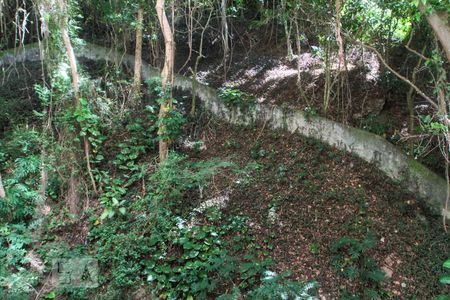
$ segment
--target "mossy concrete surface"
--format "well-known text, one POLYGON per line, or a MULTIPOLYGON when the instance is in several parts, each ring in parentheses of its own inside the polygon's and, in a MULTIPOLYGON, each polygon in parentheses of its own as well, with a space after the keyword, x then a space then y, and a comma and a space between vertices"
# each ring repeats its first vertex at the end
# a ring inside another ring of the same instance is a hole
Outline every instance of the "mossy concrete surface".
MULTIPOLYGON (((243 111, 237 108, 228 108, 218 96, 216 90, 204 84, 197 82, 195 92, 198 98, 202 101, 205 108, 215 115, 233 124, 248 125, 258 122, 276 129, 284 129, 291 132, 318 139, 329 145, 354 154, 364 160, 372 163, 389 177, 402 183, 408 190, 421 196, 435 213, 450 216, 450 211, 444 209, 445 202, 447 195, 447 185, 445 180, 418 162, 408 157, 398 148, 381 137, 371 133, 335 122, 321 117, 313 116, 306 117, 303 111, 293 109, 288 110, 275 106, 263 104, 256 104, 253 108, 243 111)), ((117 52, 103 47, 91 44, 87 44, 76 51, 76 56, 94 60, 105 60, 125 65, 130 68, 134 68, 134 56, 117 52)), ((14 62, 40 59, 39 50, 34 44, 18 51, 7 51, 0 54, 0 66, 14 62)), ((174 87, 186 90, 192 90, 192 79, 177 74, 174 81, 174 87)), ((159 70, 143 62, 142 71, 144 80, 160 75, 159 70)))

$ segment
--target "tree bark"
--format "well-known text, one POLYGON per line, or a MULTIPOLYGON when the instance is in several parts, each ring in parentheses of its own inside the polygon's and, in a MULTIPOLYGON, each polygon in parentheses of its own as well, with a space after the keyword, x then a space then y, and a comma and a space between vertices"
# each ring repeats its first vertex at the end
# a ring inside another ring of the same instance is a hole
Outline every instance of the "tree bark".
POLYGON ((138 10, 137 15, 136 38, 135 52, 134 75, 134 100, 140 92, 141 81, 142 55, 142 51, 143 29, 143 20, 144 10, 141 6, 138 10))
POLYGON ((200 43, 199 48, 198 55, 196 59, 193 72, 192 85, 192 98, 190 115, 193 117, 195 116, 196 106, 196 90, 197 76, 198 68, 200 61, 203 57, 203 46, 204 36, 205 32, 209 25, 212 16, 213 10, 214 9, 211 9, 206 23, 202 30, 200 38, 200 43))
MULTIPOLYGON (((68 32, 67 23, 68 25, 67 19, 63 19, 60 23, 60 29, 62 37, 66 50, 68 58, 71 71, 72 83, 72 87, 74 91, 73 106, 75 110, 79 107, 80 103, 79 86, 79 78, 76 60, 73 48, 68 32)), ((93 178, 92 169, 90 163, 90 157, 89 151, 90 147, 89 142, 85 135, 82 139, 84 146, 85 157, 87 166, 88 174, 91 180, 91 181, 95 195, 98 193, 94 177, 93 178)), ((75 168, 71 167, 72 170, 70 171, 73 175, 74 169, 75 168)), ((64 4, 62 4, 62 7, 65 7, 64 4)), ((64 13, 68 13, 65 10, 64 13)))
MULTIPOLYGON (((159 118, 161 119, 165 117, 167 112, 172 106, 172 100, 171 91, 173 79, 174 57, 174 45, 173 34, 165 10, 165 0, 157 0, 155 8, 163 35, 165 44, 165 57, 164 66, 161 74, 163 94, 163 100, 160 106, 159 118)), ((161 135, 165 131, 164 126, 161 121, 158 133, 160 135, 159 150, 160 162, 166 161, 168 154, 168 141, 164 140, 161 135)))
POLYGON ((345 61, 344 47, 343 40, 341 34, 340 22, 341 2, 340 0, 336 0, 335 2, 336 10, 336 15, 335 30, 336 40, 338 44, 339 48, 338 56, 339 62, 339 72, 343 67, 344 69, 345 61))
POLYGON ((450 27, 448 19, 448 13, 444 12, 438 12, 431 8, 430 8, 428 3, 424 4, 422 0, 419 0, 419 6, 418 4, 419 9, 425 16, 429 24, 432 28, 437 37, 441 44, 446 54, 448 62, 450 62, 450 27))
POLYGON ((66 24, 66 22, 64 22, 60 27, 61 33, 66 50, 70 66, 72 79, 72 84, 74 92, 74 94, 73 105, 75 109, 79 106, 79 79, 76 60, 73 48, 71 43, 66 24))
POLYGON ((226 80, 227 76, 228 57, 229 55, 230 50, 229 43, 229 32, 227 18, 227 0, 221 0, 220 7, 220 13, 221 21, 222 33, 221 31, 223 46, 223 56, 224 76, 224 80, 226 80))
POLYGON ((0 198, 4 199, 6 196, 6 194, 3 186, 1 174, 0 175, 0 198))

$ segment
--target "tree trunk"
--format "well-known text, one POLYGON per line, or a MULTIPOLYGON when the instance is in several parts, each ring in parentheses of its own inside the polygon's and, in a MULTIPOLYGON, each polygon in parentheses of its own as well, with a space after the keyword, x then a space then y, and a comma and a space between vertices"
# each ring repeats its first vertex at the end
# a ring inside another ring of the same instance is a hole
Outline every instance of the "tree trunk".
POLYGON ((209 25, 212 16, 213 10, 212 8, 211 10, 206 23, 202 30, 200 38, 200 43, 199 48, 198 55, 196 59, 193 72, 192 85, 192 98, 190 115, 193 117, 195 116, 196 106, 196 91, 197 75, 199 63, 203 56, 203 44, 204 36, 205 32, 209 25))
MULTIPOLYGON (((75 110, 79 107, 80 103, 79 86, 79 77, 78 73, 76 60, 74 52, 68 32, 67 25, 67 20, 63 20, 60 25, 60 28, 62 36, 69 62, 71 70, 72 82, 74 92, 73 105, 75 110)), ((85 135, 82 139, 83 140, 85 156, 89 177, 90 177, 94 192, 96 194, 98 193, 96 185, 95 180, 92 173, 92 169, 90 165, 89 151, 90 147, 88 140, 85 135)), ((70 172, 73 173, 74 169, 72 166, 70 172)))
POLYGON ((221 19, 222 33, 221 31, 222 36, 223 48, 223 56, 224 76, 224 80, 226 80, 227 76, 227 72, 228 58, 230 50, 229 45, 229 32, 227 18, 227 0, 221 0, 220 9, 221 19))
POLYGON ((4 199, 6 196, 6 194, 3 186, 1 174, 0 175, 0 198, 4 199))
MULTIPOLYGON (((414 109, 414 90, 411 86, 407 94, 408 117, 408 131, 411 136, 414 135, 415 131, 414 109)), ((423 60, 423 54, 425 53, 426 47, 424 47, 417 63, 415 67, 412 72, 412 76, 411 81, 414 84, 416 84, 416 78, 423 60)), ((412 156, 413 155, 415 154, 413 152, 414 148, 414 144, 412 139, 409 139, 409 148, 412 156)))
POLYGON ((141 81, 142 55, 142 50, 143 28, 143 18, 144 10, 141 6, 138 10, 137 15, 136 38, 135 52, 134 75, 134 91, 133 100, 135 100, 140 92, 141 81))
POLYGON ((446 54, 448 60, 450 63, 450 26, 448 20, 448 13, 444 12, 438 12, 431 8, 430 8, 428 3, 424 4, 422 0, 419 0, 419 9, 425 16, 429 24, 432 28, 434 32, 439 40, 446 54))
POLYGON ((291 61, 293 57, 293 52, 291 40, 291 29, 288 22, 288 18, 290 17, 288 11, 286 0, 282 0, 281 3, 283 13, 282 15, 282 19, 284 27, 286 37, 286 41, 287 55, 289 61, 291 61))
POLYGON ((67 26, 63 23, 60 27, 61 32, 62 36, 69 62, 71 70, 72 82, 74 93, 73 105, 75 109, 79 106, 79 79, 76 61, 74 52, 70 39, 68 32, 67 26))
POLYGON ((340 0, 336 0, 335 2, 336 10, 336 15, 335 30, 336 40, 338 44, 339 48, 338 56, 339 62, 339 68, 338 72, 344 68, 345 60, 344 47, 343 40, 341 35, 340 22, 341 2, 340 0))
MULTIPOLYGON (((174 58, 174 47, 173 34, 165 10, 165 0, 157 0, 155 8, 163 35, 165 44, 165 57, 164 66, 161 74, 163 94, 163 101, 160 106, 159 118, 161 119, 165 117, 167 112, 172 106, 171 96, 172 90, 171 92, 173 78, 174 58)), ((168 155, 168 142, 160 137, 159 148, 160 163, 166 160, 168 155)), ((158 133, 160 136, 165 131, 164 126, 161 121, 158 133)))

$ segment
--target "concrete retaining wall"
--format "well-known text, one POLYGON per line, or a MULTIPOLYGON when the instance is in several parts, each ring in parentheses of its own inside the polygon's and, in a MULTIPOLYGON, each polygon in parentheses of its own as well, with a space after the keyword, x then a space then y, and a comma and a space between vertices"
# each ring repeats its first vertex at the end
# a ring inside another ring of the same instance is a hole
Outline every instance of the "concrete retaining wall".
MULTIPOLYGON (((312 117, 306 118, 303 111, 292 109, 283 109, 279 107, 263 104, 258 104, 244 113, 238 109, 229 109, 218 96, 216 90, 202 83, 196 83, 196 94, 206 109, 220 118, 234 124, 251 124, 257 122, 266 122, 267 126, 276 129, 283 129, 293 133, 296 132, 302 135, 315 138, 337 148, 354 154, 364 160, 373 164, 394 180, 402 182, 408 190, 421 196, 435 213, 450 216, 450 211, 445 211, 444 206, 447 193, 447 185, 444 179, 434 173, 418 162, 408 157, 398 148, 381 137, 371 133, 320 117, 312 117)), ((106 60, 124 64, 132 69, 134 65, 134 56, 115 52, 109 49, 89 44, 75 52, 77 56, 93 60, 106 60)), ((39 49, 34 46, 20 52, 12 52, 0 53, 0 67, 15 61, 36 60, 40 59, 39 49)), ((174 87, 186 90, 191 90, 191 79, 177 75, 174 81, 174 87)), ((160 75, 159 70, 143 62, 143 78, 146 79, 160 75)))

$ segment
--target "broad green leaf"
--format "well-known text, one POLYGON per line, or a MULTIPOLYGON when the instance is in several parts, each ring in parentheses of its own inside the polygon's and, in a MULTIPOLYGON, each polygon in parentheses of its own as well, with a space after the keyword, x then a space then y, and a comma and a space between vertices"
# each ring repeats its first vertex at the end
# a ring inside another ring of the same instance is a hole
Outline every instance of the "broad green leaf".
POLYGON ((101 215, 100 218, 102 220, 106 219, 109 215, 109 212, 106 208, 101 215))
POLYGON ((440 282, 443 284, 450 284, 450 276, 444 276, 440 278, 440 282))
POLYGON ((48 293, 43 297, 46 299, 55 299, 56 297, 56 293, 53 291, 52 291, 48 293))
POLYGON ((448 259, 448 260, 444 262, 443 267, 446 268, 450 269, 450 259, 448 259))

